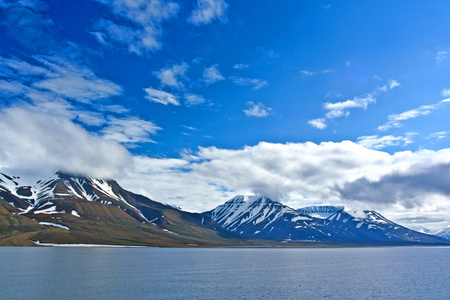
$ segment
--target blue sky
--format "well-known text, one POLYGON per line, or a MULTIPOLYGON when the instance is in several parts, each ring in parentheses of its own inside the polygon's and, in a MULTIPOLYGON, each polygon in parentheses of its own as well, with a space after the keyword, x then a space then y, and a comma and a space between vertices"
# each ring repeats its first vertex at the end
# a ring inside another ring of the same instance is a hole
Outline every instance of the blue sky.
POLYGON ((117 178, 122 185, 160 201, 177 204, 193 212, 211 209, 238 193, 269 195, 295 207, 313 204, 343 204, 351 207, 376 209, 404 224, 437 228, 449 223, 450 129, 448 119, 450 107, 450 38, 449 3, 445 1, 245 1, 210 0, 185 1, 139 0, 16 1, 0 0, 0 140, 0 167, 4 172, 37 178, 58 169, 94 176, 117 178))

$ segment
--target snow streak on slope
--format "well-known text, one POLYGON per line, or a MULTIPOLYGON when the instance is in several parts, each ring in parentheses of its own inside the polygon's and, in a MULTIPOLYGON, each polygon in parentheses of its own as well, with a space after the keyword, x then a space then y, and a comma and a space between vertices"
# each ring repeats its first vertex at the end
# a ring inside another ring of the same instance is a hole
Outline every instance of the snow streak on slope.
POLYGON ((265 227, 278 220, 287 213, 296 215, 294 210, 280 203, 265 197, 251 196, 237 196, 213 210, 211 214, 213 219, 225 228, 236 228, 244 224, 249 223, 256 225, 264 221, 268 221, 265 225, 265 227))
POLYGON ((211 216, 214 220, 227 229, 248 237, 254 237, 289 242, 358 243, 362 244, 377 243, 412 243, 427 242, 431 243, 442 242, 439 238, 413 231, 388 220, 375 211, 347 211, 341 206, 310 206, 296 210, 266 197, 248 196, 238 196, 209 212, 205 213, 211 216))
POLYGON ((22 210, 21 214, 33 213, 34 214, 54 214, 65 213, 65 210, 58 207, 62 203, 53 200, 68 200, 76 198, 87 201, 94 202, 99 202, 103 204, 118 206, 125 210, 135 211, 142 219, 148 221, 141 211, 126 201, 120 193, 114 192, 113 185, 118 185, 113 181, 101 179, 72 175, 61 172, 57 172, 45 180, 40 180, 32 187, 27 186, 23 188, 18 181, 19 177, 13 177, 0 173, 0 191, 7 193, 27 202, 26 206, 22 210))

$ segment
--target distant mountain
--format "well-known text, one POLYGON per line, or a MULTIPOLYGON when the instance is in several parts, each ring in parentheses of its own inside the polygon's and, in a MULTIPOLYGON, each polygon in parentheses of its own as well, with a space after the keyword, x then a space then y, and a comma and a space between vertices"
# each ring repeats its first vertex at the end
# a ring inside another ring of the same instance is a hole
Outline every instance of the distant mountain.
POLYGON ((448 225, 448 226, 441 229, 434 233, 437 236, 450 240, 450 225, 448 225))
POLYGON ((163 204, 125 190, 116 181, 73 175, 58 171, 48 179, 39 181, 33 186, 21 185, 20 178, 0 173, 0 244, 25 244, 32 245, 32 241, 42 243, 84 243, 170 246, 197 245, 232 245, 246 243, 243 238, 227 231, 211 219, 201 214, 185 212, 168 205, 163 204))
POLYGON ((237 196, 211 211, 202 214, 186 212, 177 207, 160 203, 123 189, 116 181, 75 175, 62 172, 57 172, 49 178, 38 181, 32 186, 22 184, 21 178, 0 173, 0 245, 30 245, 50 243, 63 244, 108 244, 131 245, 164 246, 170 247, 214 245, 220 246, 259 245, 278 245, 282 243, 333 244, 441 244, 449 242, 443 238, 414 231, 399 225, 385 218, 375 211, 353 212, 339 206, 312 206, 295 210, 279 202, 266 197, 246 196, 237 196))
POLYGON ((278 202, 266 197, 248 196, 236 196, 236 197, 219 206, 213 210, 205 213, 226 229, 249 238, 267 239, 285 242, 295 242, 299 243, 308 242, 349 244, 423 244, 446 243, 442 238, 414 231, 397 224, 387 219, 375 211, 346 211, 342 206, 312 206, 295 210, 278 202))

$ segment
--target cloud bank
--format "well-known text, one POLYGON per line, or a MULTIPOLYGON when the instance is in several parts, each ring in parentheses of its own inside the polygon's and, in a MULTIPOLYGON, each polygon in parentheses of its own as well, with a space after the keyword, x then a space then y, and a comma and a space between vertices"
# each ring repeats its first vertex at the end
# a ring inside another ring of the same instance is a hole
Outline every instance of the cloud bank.
POLYGON ((313 204, 327 204, 344 205, 366 209, 389 210, 396 210, 420 208, 435 213, 444 207, 450 206, 450 175, 450 149, 436 151, 398 152, 392 155, 381 151, 370 149, 349 141, 344 141, 339 143, 327 142, 316 144, 311 142, 278 144, 262 142, 254 146, 248 146, 240 150, 220 149, 215 147, 201 148, 195 153, 179 159, 166 159, 134 158, 135 162, 121 181, 125 182, 127 187, 140 189, 142 193, 153 196, 162 201, 175 202, 186 209, 196 211, 211 209, 227 200, 235 194, 253 194, 270 196, 296 208, 313 204), (147 178, 148 185, 141 185, 145 180, 147 178), (139 182, 133 182, 137 177, 139 182))
POLYGON ((81 174, 110 178, 118 175, 131 162, 131 156, 126 148, 115 142, 106 140, 95 134, 89 133, 80 126, 75 124, 69 119, 62 116, 47 114, 29 107, 10 107, 2 110, 0 114, 0 130, 1 134, 0 153, 0 167, 2 171, 20 175, 32 174, 36 173, 37 178, 52 171, 61 170, 81 174))

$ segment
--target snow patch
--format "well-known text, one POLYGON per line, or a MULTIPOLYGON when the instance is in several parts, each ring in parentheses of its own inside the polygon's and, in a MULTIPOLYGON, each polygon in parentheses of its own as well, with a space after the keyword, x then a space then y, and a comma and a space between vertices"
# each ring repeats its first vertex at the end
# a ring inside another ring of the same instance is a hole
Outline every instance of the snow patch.
POLYGON ((174 232, 167 229, 164 229, 162 230, 171 234, 179 235, 179 234, 174 232))
POLYGON ((64 211, 58 211, 56 210, 56 206, 54 206, 44 209, 34 211, 34 214, 64 214, 67 213, 63 210, 64 211))
POLYGON ((62 224, 58 224, 49 222, 39 222, 39 224, 47 226, 52 226, 62 228, 68 230, 69 230, 69 227, 61 225, 62 224))

